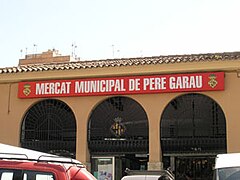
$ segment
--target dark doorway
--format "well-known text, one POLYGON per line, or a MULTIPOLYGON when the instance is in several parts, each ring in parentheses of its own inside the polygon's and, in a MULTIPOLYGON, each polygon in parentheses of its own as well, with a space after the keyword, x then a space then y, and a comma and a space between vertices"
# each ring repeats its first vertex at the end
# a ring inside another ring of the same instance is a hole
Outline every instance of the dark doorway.
POLYGON ((142 159, 141 154, 147 155, 149 146, 148 141, 148 121, 146 113, 139 103, 132 99, 127 97, 119 96, 115 96, 107 99, 99 104, 91 113, 88 125, 88 144, 89 150, 92 156, 114 156, 116 161, 115 170, 117 169, 117 172, 115 172, 116 177, 121 178, 126 168, 130 168, 134 169, 139 170, 144 167, 148 160, 148 157, 144 157, 144 162, 142 159))
POLYGON ((60 155, 62 156, 75 158, 76 150, 76 122, 75 117, 72 111, 67 104, 61 101, 53 99, 47 99, 49 100, 44 100, 37 103, 30 108, 25 115, 23 119, 21 130, 21 138, 20 142, 22 147, 44 152, 60 155))
MULTIPOLYGON (((226 123, 225 116, 220 106, 212 99, 207 96, 200 94, 195 93, 191 93, 180 96, 172 100, 166 107, 162 115, 161 120, 160 127, 161 131, 160 135, 161 143, 161 148, 164 156, 173 157, 177 157, 181 158, 185 157, 189 157, 188 161, 184 160, 183 163, 188 163, 192 168, 197 167, 190 164, 196 162, 200 163, 203 161, 197 161, 200 159, 194 159, 194 157, 199 157, 205 158, 211 156, 210 159, 215 157, 217 154, 226 152, 226 123)), ((208 167, 202 166, 200 167, 208 169, 201 169, 202 172, 208 171, 209 175, 213 172, 208 167)), ((175 168, 176 173, 179 173, 181 166, 176 165, 175 168)), ((195 173, 195 180, 202 177, 197 177, 199 173, 195 173)), ((192 169, 193 172, 200 172, 196 169, 192 169)), ((182 163, 181 159, 175 163, 182 163)), ((164 164, 169 164, 169 161, 165 161, 164 164)))
POLYGON ((115 157, 116 161, 115 163, 116 165, 115 174, 116 174, 115 178, 116 180, 120 180, 123 176, 127 175, 126 170, 126 169, 135 170, 147 170, 148 156, 144 154, 126 154, 123 156, 117 156, 115 157))
POLYGON ((143 171, 147 170, 148 156, 149 155, 143 154, 123 154, 125 155, 105 156, 93 156, 91 159, 91 170, 92 174, 97 178, 95 179, 104 179, 121 180, 121 178, 127 174, 126 170, 138 170, 143 171))
POLYGON ((99 104, 92 112, 90 116, 88 127, 88 142, 89 148, 91 153, 96 154, 120 154, 143 153, 148 154, 148 121, 147 116, 145 112, 141 106, 137 102, 130 98, 126 97, 121 97, 113 97, 106 100, 99 104))
POLYGON ((176 176, 175 174, 176 179, 183 179, 187 177, 191 179, 192 180, 212 180, 213 178, 213 172, 212 170, 214 166, 215 161, 215 157, 179 157, 175 159, 175 163, 177 171, 176 172, 176 176))

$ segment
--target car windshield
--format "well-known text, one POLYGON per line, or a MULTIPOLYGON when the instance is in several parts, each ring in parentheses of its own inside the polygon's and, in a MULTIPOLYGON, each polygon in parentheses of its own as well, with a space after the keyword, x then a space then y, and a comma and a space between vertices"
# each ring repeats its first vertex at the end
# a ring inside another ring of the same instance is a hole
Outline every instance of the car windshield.
POLYGON ((215 179, 222 180, 239 180, 240 178, 240 167, 231 167, 227 168, 223 168, 219 169, 216 170, 216 174, 214 174, 218 177, 215 179))

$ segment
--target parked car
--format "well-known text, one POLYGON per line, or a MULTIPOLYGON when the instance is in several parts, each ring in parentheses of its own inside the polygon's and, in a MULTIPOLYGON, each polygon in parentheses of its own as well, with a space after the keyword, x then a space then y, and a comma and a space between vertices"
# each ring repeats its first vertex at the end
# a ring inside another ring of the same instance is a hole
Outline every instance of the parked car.
POLYGON ((125 176, 120 180, 174 180, 174 176, 171 172, 167 170, 151 171, 146 171, 132 170, 126 169, 127 176, 125 176))
POLYGON ((240 153, 231 153, 227 154, 221 154, 217 155, 215 163, 213 180, 236 180, 240 179, 240 153))
POLYGON ((40 152, 26 149, 7 145, 3 144, 0 144, 0 180, 97 180, 91 173, 87 171, 86 167, 80 162, 74 159, 57 156, 50 154, 40 152))

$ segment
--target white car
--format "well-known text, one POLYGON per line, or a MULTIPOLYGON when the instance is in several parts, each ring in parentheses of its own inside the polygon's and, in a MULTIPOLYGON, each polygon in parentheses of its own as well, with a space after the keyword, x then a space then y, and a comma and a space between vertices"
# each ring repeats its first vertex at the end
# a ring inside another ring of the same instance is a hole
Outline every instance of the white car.
POLYGON ((213 180, 236 180, 240 179, 240 153, 229 153, 227 154, 221 154, 217 155, 214 170, 214 175, 213 180))
POLYGON ((160 175, 132 175, 128 176, 124 176, 121 180, 158 180, 160 177, 160 175))
POLYGON ((131 170, 127 169, 125 172, 129 175, 123 177, 121 180, 174 180, 174 177, 172 173, 167 170, 151 171, 145 171, 131 170))

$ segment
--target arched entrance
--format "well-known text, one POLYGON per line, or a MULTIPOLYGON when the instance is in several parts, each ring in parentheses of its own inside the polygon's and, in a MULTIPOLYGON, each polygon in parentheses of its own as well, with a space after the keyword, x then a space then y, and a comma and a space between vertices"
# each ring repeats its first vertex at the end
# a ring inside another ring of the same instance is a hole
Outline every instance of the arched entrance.
POLYGON ((161 134, 160 132, 161 145, 163 156, 163 161, 165 168, 170 167, 175 170, 176 177, 177 179, 184 174, 188 174, 194 179, 212 179, 212 168, 216 154, 226 152, 226 123, 225 116, 221 108, 213 99, 201 94, 191 93, 193 94, 186 94, 173 99, 166 107, 162 115, 160 124, 161 134))
POLYGON ((23 119, 21 130, 21 137, 20 141, 22 147, 40 151, 59 155, 69 157, 75 158, 76 150, 76 122, 75 117, 72 111, 67 104, 59 100, 52 99, 48 99, 39 102, 32 106, 26 113, 23 119))
POLYGON ((100 173, 100 169, 104 167, 99 160, 104 156, 110 156, 114 157, 115 164, 113 170, 115 167, 115 172, 113 172, 116 180, 120 179, 124 175, 124 171, 126 168, 138 170, 139 169, 147 169, 148 153, 148 121, 147 116, 144 110, 139 103, 132 99, 127 97, 118 96, 109 98, 99 104, 92 112, 90 116, 88 127, 88 146, 92 157, 97 156, 99 157, 99 159, 93 158, 93 167, 92 171, 96 176, 100 173))

